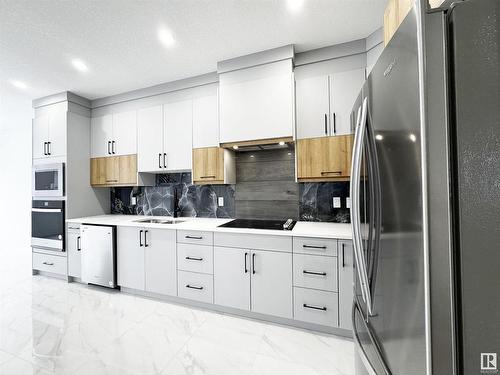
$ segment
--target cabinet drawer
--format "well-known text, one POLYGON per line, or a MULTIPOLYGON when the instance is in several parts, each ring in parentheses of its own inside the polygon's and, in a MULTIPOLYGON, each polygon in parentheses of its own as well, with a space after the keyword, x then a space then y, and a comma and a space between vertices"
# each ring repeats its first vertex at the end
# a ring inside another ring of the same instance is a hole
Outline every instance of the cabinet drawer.
POLYGON ((294 271, 293 275, 294 279, 294 286, 316 289, 335 292, 338 291, 337 258, 333 257, 319 256, 303 254, 293 254, 293 267, 294 271))
POLYGON ((334 292, 330 292, 294 287, 294 319, 297 320, 334 327, 338 327, 338 294, 334 292))
POLYGON ((213 245, 213 232, 203 231, 195 231, 177 230, 177 243, 197 244, 208 245, 213 245))
POLYGON ((190 299, 208 303, 213 303, 213 276, 211 275, 195 273, 183 271, 178 271, 178 296, 182 298, 190 299))
POLYGON ((214 237, 214 242, 216 246, 227 247, 232 247, 248 249, 264 250, 268 250, 284 252, 292 252, 292 237, 286 236, 261 235, 251 234, 227 233, 215 232, 214 237))
POLYGON ((213 274, 213 247, 205 245, 183 244, 177 244, 177 264, 179 270, 203 273, 208 274, 213 274))
POLYGON ((51 255, 40 253, 32 252, 32 265, 33 269, 62 275, 67 275, 67 258, 63 256, 59 256, 51 255))
POLYGON ((293 253, 298 253, 311 254, 318 255, 337 256, 337 239, 323 239, 317 238, 297 237, 293 237, 293 253))

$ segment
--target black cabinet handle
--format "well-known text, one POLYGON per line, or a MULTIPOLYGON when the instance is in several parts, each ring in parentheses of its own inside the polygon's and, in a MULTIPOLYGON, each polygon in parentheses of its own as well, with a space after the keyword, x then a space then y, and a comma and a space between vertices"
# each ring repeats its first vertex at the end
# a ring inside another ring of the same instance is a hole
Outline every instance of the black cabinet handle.
POLYGON ((148 230, 145 230, 144 233, 144 247, 148 247, 149 245, 147 243, 147 236, 148 230))
POLYGON ((158 163, 160 169, 162 168, 161 161, 162 154, 160 153, 159 152, 158 163))
POLYGON ((200 240, 204 238, 201 236, 194 236, 186 235, 185 238, 188 239, 193 239, 200 240))
POLYGON ((256 273, 255 266, 255 258, 256 254, 254 252, 252 255, 252 274, 255 274, 256 273))
POLYGON ((81 236, 77 236, 77 251, 81 251, 81 236))
POLYGON ((325 135, 328 135, 328 119, 327 114, 324 114, 324 127, 325 135))
POLYGON ((319 249, 323 249, 326 250, 327 248, 326 246, 322 246, 310 245, 303 245, 303 248, 319 249))
POLYGON ((213 179, 217 176, 213 175, 209 175, 211 176, 200 176, 201 179, 210 179, 208 178, 213 179))
POLYGON ((163 155, 163 166, 164 168, 168 167, 166 165, 166 158, 167 154, 165 152, 163 155))
POLYGON ((108 154, 111 154, 110 147, 111 145, 111 141, 108 141, 108 147, 107 148, 108 154))
POLYGON ((46 142, 47 146, 47 154, 45 155, 51 155, 51 149, 50 151, 51 142, 49 141, 50 142, 46 142))
POLYGON ((139 244, 141 248, 143 245, 142 240, 142 236, 143 230, 140 230, 139 235, 139 244))
POLYGON ((325 272, 318 272, 303 270, 303 274, 308 274, 321 276, 325 276, 328 274, 325 272))
POLYGON ((199 290, 205 289, 201 286, 192 286, 188 284, 187 283, 186 288, 194 289, 199 290))
POLYGON ((188 260, 199 261, 203 261, 203 258, 195 257, 186 256, 185 259, 188 260))
POLYGON ((312 309, 316 310, 327 311, 327 307, 320 307, 311 305, 304 303, 303 306, 305 308, 312 309))
POLYGON ((346 267, 345 266, 345 263, 344 258, 345 254, 344 249, 345 249, 345 245, 346 244, 342 243, 342 268, 346 267))
POLYGON ((53 266, 54 264, 55 263, 49 262, 43 262, 44 265, 53 266))
POLYGON ((245 252, 244 257, 244 273, 248 273, 247 262, 247 260, 248 252, 245 252))
POLYGON ((113 154, 117 153, 115 151, 115 143, 116 143, 114 140, 110 143, 112 144, 111 151, 112 149, 112 154, 113 154))
POLYGON ((334 134, 336 134, 336 114, 334 111, 333 116, 333 120, 334 130, 334 134))
POLYGON ((47 142, 44 142, 44 147, 43 145, 44 149, 43 147, 44 151, 44 155, 47 155, 47 149, 46 145, 47 147, 47 142))

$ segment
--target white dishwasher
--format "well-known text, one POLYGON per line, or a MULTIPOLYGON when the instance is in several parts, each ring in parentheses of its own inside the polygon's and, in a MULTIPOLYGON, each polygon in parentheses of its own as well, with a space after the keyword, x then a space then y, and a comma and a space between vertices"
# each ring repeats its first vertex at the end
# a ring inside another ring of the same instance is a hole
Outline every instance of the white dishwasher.
POLYGON ((81 253, 82 279, 83 283, 99 285, 111 288, 116 288, 116 228, 112 226, 107 226, 84 224, 81 227, 81 253))

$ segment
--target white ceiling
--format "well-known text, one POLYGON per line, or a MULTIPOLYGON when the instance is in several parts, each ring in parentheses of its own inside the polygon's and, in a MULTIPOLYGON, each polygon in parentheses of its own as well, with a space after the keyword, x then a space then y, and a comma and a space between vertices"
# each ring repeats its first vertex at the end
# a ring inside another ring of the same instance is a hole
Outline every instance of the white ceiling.
POLYGON ((366 37, 382 24, 385 0, 307 0, 300 11, 293 13, 287 9, 287 0, 44 0, 0 0, 0 94, 12 90, 9 80, 19 80, 26 83, 25 95, 34 98, 69 90, 91 99, 106 96, 200 74, 215 71, 218 61, 288 44, 294 44, 299 52, 366 37), (161 24, 171 30, 176 41, 175 46, 168 49, 159 44, 156 33, 161 24), (80 58, 88 65, 89 71, 85 73, 76 72, 70 63, 73 58, 80 58))

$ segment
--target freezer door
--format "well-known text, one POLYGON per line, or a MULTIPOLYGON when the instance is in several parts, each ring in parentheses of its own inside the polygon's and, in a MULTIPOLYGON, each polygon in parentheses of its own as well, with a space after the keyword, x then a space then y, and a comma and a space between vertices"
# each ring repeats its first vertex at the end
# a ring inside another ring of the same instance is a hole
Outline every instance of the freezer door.
POLYGON ((114 288, 116 284, 114 236, 114 227, 105 226, 83 225, 81 229, 81 253, 82 275, 82 281, 86 283, 104 286, 114 288))
POLYGON ((453 156, 456 196, 455 218, 457 224, 455 228, 455 250, 458 254, 459 270, 457 274, 459 307, 461 373, 466 375, 500 371, 500 358, 495 365, 492 358, 500 356, 500 296, 498 290, 500 283, 500 123, 500 0, 477 0, 456 3, 451 12, 450 19, 453 69, 452 86, 453 91, 451 128, 455 152, 453 156))

